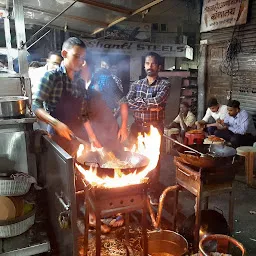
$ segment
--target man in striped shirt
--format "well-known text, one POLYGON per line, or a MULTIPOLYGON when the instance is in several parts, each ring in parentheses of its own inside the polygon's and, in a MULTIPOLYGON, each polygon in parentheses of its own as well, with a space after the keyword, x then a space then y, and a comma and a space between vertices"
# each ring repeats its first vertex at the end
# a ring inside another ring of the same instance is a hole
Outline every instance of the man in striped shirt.
MULTIPOLYGON (((158 76, 158 71, 159 73, 161 67, 160 62, 160 56, 153 52, 149 52, 145 57, 145 61, 144 65, 147 76, 143 79, 134 82, 130 87, 127 97, 129 108, 133 110, 134 122, 131 127, 129 139, 131 143, 135 143, 138 135, 138 133, 148 133, 151 125, 155 126, 159 131, 161 135, 164 130, 164 126, 165 108, 167 99, 169 95, 170 87, 170 81, 163 79, 158 76)), ((160 168, 159 163, 154 172, 154 177, 151 177, 152 185, 152 190, 157 185, 159 177, 160 172, 160 168)))

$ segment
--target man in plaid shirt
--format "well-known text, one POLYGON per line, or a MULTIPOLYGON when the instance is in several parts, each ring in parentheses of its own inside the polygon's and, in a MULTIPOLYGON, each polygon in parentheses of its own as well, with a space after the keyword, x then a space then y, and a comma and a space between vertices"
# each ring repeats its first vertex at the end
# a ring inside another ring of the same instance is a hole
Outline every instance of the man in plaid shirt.
MULTIPOLYGON (((148 133, 151 125, 157 128, 162 135, 164 130, 164 126, 165 108, 167 99, 169 95, 170 87, 170 81, 158 77, 158 73, 161 67, 160 64, 160 56, 153 52, 149 52, 145 57, 145 63, 144 65, 147 76, 143 79, 134 82, 131 86, 129 91, 127 95, 127 99, 130 109, 134 110, 133 116, 135 120, 131 127, 130 135, 129 138, 132 143, 136 142, 137 137, 139 132, 144 133, 148 133)), ((158 182, 160 171, 160 167, 159 163, 154 172, 154 177, 151 177, 152 185, 152 190, 154 190, 158 182)))
POLYGON ((71 141, 73 133, 85 140, 89 140, 97 147, 101 147, 101 146, 94 133, 90 124, 87 111, 87 95, 83 79, 76 79, 75 74, 81 71, 81 69, 85 63, 86 47, 83 41, 75 37, 71 37, 64 42, 62 48, 62 55, 64 60, 59 68, 55 70, 46 72, 42 78, 38 86, 38 90, 35 92, 32 104, 32 109, 39 120, 44 122, 49 125, 48 130, 56 142, 69 153, 72 154, 76 145, 71 141), (44 102, 48 112, 44 110, 43 104, 44 102))

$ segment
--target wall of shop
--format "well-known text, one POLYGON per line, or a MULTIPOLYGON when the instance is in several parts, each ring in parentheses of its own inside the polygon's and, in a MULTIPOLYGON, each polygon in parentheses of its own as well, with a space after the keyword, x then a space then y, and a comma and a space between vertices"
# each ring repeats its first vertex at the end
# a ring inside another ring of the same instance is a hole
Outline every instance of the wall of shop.
POLYGON ((251 0, 249 3, 249 9, 247 21, 247 24, 213 31, 201 34, 201 42, 207 45, 205 83, 206 99, 208 99, 212 96, 216 96, 220 101, 222 103, 226 103, 230 95, 234 99, 241 101, 241 107, 253 114, 256 114, 256 35, 255 37, 256 29, 256 0, 251 0), (237 55, 233 52, 231 61, 226 60, 227 48, 231 39, 239 45, 241 46, 240 52, 237 55))

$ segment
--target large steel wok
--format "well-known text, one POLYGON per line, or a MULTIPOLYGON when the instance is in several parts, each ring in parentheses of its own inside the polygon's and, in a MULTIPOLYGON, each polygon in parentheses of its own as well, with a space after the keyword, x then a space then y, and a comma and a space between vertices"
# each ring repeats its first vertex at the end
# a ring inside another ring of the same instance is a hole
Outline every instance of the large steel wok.
MULTIPOLYGON (((84 154, 79 157, 77 157, 76 162, 83 166, 86 169, 90 169, 88 168, 92 167, 97 171, 97 175, 101 177, 102 176, 108 176, 113 177, 115 172, 115 168, 107 168, 103 167, 105 163, 106 159, 101 158, 100 154, 97 152, 86 151, 84 154)), ((127 151, 122 151, 115 154, 115 155, 118 160, 125 161, 130 164, 128 168, 120 168, 120 170, 123 174, 127 174, 132 173, 136 171, 138 172, 143 170, 148 164, 150 160, 146 157, 140 154, 127 151)))
POLYGON ((177 150, 181 160, 185 163, 188 164, 198 167, 205 168, 209 168, 223 165, 224 164, 228 164, 233 163, 234 159, 235 154, 236 156, 236 151, 234 148, 223 145, 214 144, 206 145, 204 144, 200 145, 196 144, 196 145, 189 146, 189 149, 183 146, 181 146, 177 150))

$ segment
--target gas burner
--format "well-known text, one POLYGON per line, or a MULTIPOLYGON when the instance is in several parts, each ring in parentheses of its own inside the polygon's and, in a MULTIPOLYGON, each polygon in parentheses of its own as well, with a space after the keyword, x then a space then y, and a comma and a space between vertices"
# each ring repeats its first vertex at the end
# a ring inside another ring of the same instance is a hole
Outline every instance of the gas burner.
POLYGON ((145 182, 139 184, 126 186, 117 188, 108 188, 93 186, 89 184, 83 179, 84 186, 85 202, 85 206, 86 212, 84 221, 85 225, 84 242, 84 247, 85 255, 88 250, 88 239, 89 217, 89 212, 91 211, 95 213, 96 219, 96 256, 100 256, 101 246, 101 217, 108 217, 120 213, 125 214, 125 242, 128 246, 129 242, 129 213, 138 210, 142 210, 142 231, 143 253, 144 256, 148 255, 147 221, 147 194, 149 185, 147 179, 145 179, 145 182))

